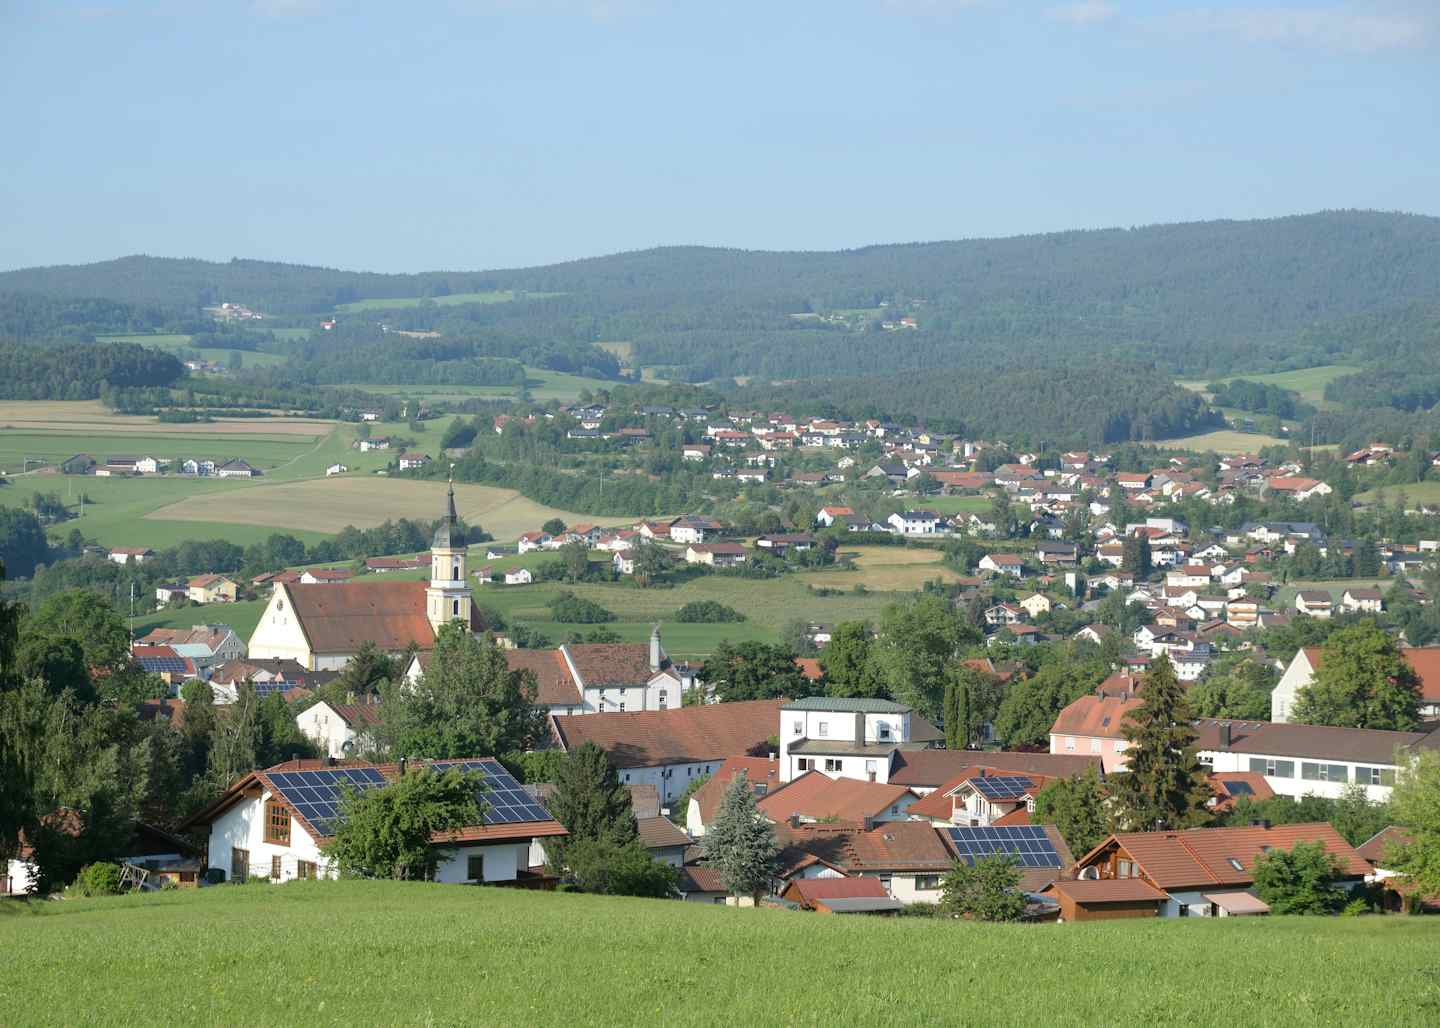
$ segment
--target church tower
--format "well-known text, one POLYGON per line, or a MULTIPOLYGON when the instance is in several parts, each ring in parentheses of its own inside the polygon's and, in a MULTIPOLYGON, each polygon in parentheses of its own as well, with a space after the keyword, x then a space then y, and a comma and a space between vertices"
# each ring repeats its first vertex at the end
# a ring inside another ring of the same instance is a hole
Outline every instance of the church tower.
POLYGON ((427 617, 436 632, 447 623, 458 619, 468 626, 471 618, 471 597, 466 574, 466 547, 463 540, 457 538, 459 531, 454 499, 452 470, 447 497, 447 509, 433 536, 431 554, 431 577, 427 591, 427 617))

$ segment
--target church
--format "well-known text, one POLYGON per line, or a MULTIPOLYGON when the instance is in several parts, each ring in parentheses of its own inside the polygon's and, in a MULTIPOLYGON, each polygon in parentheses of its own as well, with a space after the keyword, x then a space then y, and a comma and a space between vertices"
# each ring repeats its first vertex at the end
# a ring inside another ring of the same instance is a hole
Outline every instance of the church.
POLYGON ((423 652, 433 648, 435 636, 444 625, 459 620, 477 633, 485 630, 473 606, 466 574, 466 545, 459 535, 452 480, 448 493, 446 512, 432 539, 429 581, 368 581, 328 584, 278 583, 248 644, 250 657, 294 660, 310 671, 341 670, 368 640, 385 653, 400 654, 413 644, 423 652))

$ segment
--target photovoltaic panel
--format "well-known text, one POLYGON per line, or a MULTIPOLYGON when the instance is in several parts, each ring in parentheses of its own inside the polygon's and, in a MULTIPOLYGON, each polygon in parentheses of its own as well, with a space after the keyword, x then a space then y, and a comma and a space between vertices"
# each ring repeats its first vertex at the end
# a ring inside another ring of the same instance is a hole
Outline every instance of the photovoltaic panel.
POLYGON ((986 798, 1000 800, 1018 799, 1033 787, 1032 779, 1024 776, 987 776, 971 778, 969 782, 986 798))
POLYGON ((1006 826, 981 828, 959 827, 945 829, 960 858, 970 864, 997 853, 1014 853, 1022 867, 1042 868, 1061 867, 1060 858, 1051 841, 1040 826, 1006 826))

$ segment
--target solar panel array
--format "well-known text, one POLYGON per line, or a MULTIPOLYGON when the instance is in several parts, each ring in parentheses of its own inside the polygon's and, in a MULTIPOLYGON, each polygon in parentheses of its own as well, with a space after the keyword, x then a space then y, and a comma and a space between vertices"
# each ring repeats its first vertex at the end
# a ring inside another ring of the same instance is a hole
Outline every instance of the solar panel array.
POLYGON ((293 810, 311 824, 321 836, 329 836, 333 834, 344 787, 348 786, 358 791, 381 786, 387 781, 376 768, 338 768, 269 773, 267 776, 293 810))
MULTIPOLYGON (((294 811, 311 824, 321 836, 332 836, 339 813, 343 789, 347 786, 358 791, 383 786, 388 780, 375 767, 304 770, 268 773, 267 777, 294 811)), ((437 770, 459 769, 479 772, 484 776, 487 789, 482 793, 485 807, 484 822, 489 825, 551 820, 549 812, 495 759, 470 761, 436 761, 432 766, 437 770)))
POLYGON ((161 674, 185 674, 187 671, 185 658, 174 656, 141 656, 136 659, 146 672, 161 674))
POLYGON ((996 854, 1014 853, 1023 868, 1057 868, 1061 866, 1061 860, 1050 839, 1040 826, 1008 826, 979 828, 959 827, 945 829, 961 859, 970 865, 982 858, 996 854))
POLYGON ((988 775, 970 779, 970 783, 986 798, 994 800, 1012 800, 1020 798, 1033 787, 1033 781, 1027 776, 992 776, 988 775))
POLYGON ((291 683, 283 680, 277 680, 268 682, 255 682, 253 685, 257 698, 263 700, 273 693, 282 693, 293 687, 291 683))

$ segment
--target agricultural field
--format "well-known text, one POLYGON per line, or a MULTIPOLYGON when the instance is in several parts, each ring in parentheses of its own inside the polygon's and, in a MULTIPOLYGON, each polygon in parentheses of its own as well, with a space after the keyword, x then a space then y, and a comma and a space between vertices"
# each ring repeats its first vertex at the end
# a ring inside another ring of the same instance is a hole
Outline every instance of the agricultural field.
POLYGON ((151 613, 136 615, 133 626, 136 637, 142 637, 157 628, 178 628, 204 624, 225 624, 233 628, 240 638, 247 640, 258 623, 268 601, 268 594, 260 600, 188 606, 181 608, 167 608, 151 613))
POLYGON ((1387 503, 1393 503, 1403 495, 1408 508, 1420 504, 1440 504, 1440 481, 1432 481, 1401 485, 1389 486, 1359 494, 1354 497, 1356 502, 1367 505, 1378 503, 1382 499, 1387 503))
POLYGON ((1324 399, 1325 386, 1334 379, 1357 370, 1353 367, 1341 365, 1328 365, 1284 372, 1265 374, 1239 374, 1211 380, 1178 382, 1180 386, 1199 392, 1205 392, 1205 387, 1212 381, 1226 382, 1239 379, 1272 385, 1296 392, 1303 401, 1320 409, 1329 409, 1335 406, 1324 399))
POLYGON ((438 306, 451 306, 467 304, 484 304, 508 302, 518 299, 542 299, 558 295, 554 293, 526 293, 520 294, 510 290, 482 291, 424 298, 419 297, 403 298, 373 298, 337 305, 336 310, 342 313, 351 313, 420 306, 424 302, 432 302, 438 306))
MULTIPOLYGON (((442 512, 446 487, 444 482, 350 475, 249 487, 241 505, 231 497, 213 493, 195 495, 153 511, 146 517, 158 521, 198 521, 269 527, 274 530, 334 533, 347 524, 362 528, 403 517, 430 519, 442 512)), ((471 525, 479 525, 499 539, 510 540, 556 516, 569 523, 581 521, 604 524, 630 524, 634 518, 592 517, 556 510, 529 500, 512 490, 475 485, 456 485, 457 512, 471 525)))
POLYGON ((837 556, 853 555, 854 570, 838 568, 822 570, 801 575, 801 580, 815 588, 852 589, 858 585, 872 592, 906 592, 919 590, 925 582, 936 579, 953 582, 964 576, 942 564, 943 554, 938 548, 876 546, 851 548, 841 546, 837 556))
POLYGON ((1154 441, 1156 445, 1199 452, 1214 452, 1218 454, 1253 453, 1264 447, 1290 445, 1288 440, 1260 433, 1249 433, 1225 429, 1192 436, 1154 441))
POLYGON ((19 1024, 527 1024, 1028 1024, 1433 1025, 1440 1008, 1433 954, 1440 949, 1440 919, 1422 917, 1159 919, 1052 925, 990 925, 917 918, 877 919, 651 900, 416 883, 323 881, 201 889, 60 902, 8 902, 0 906, 0 994, 8 1022, 19 1024), (994 968, 1024 968, 1025 983, 996 1003, 994 968), (308 937, 337 940, 345 954, 328 945, 296 945, 308 937), (1236 954, 1263 973, 1237 975, 1236 954), (818 953, 825 959, 777 959, 777 955, 818 953), (1327 973, 1339 968, 1365 968, 1364 973, 1327 973))
MULTIPOLYGON (((519 391, 516 387, 503 385, 431 384, 392 384, 357 382, 345 385, 379 395, 395 395, 416 397, 437 402, 459 402, 476 397, 499 399, 518 397, 519 391)), ((552 400, 573 401, 585 390, 595 391, 614 387, 617 383, 611 380, 591 378, 526 366, 527 389, 536 401, 552 400)))
POLYGON ((936 496, 916 498, 915 503, 916 508, 931 510, 947 516, 964 513, 984 513, 990 510, 994 500, 988 496, 936 496))
MULTIPOLYGON (((120 335, 96 335, 97 342, 129 342, 172 352, 189 351, 197 354, 204 359, 228 365, 230 354, 236 352, 234 348, 196 347, 191 346, 191 336, 180 334, 120 334, 120 335)), ((282 355, 255 351, 241 350, 243 367, 264 367, 282 364, 286 358, 282 355)), ((308 336, 308 330, 281 330, 272 330, 277 333, 298 331, 308 336)))

